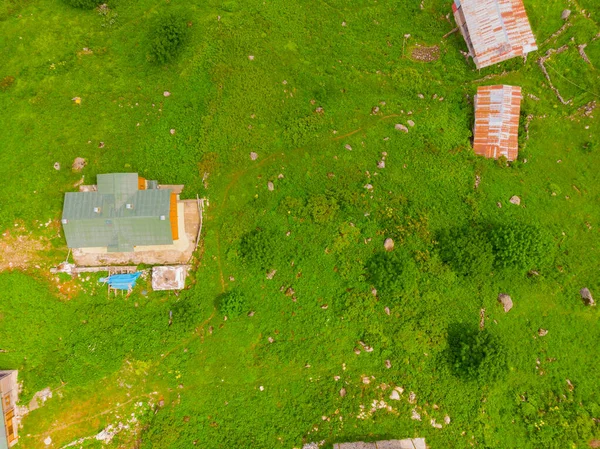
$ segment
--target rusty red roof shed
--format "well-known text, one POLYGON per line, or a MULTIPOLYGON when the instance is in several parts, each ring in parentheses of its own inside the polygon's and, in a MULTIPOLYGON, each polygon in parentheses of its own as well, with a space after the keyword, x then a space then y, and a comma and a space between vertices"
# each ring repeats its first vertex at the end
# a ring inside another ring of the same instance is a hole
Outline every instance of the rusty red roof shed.
POLYGON ((510 161, 517 159, 518 153, 518 134, 520 114, 520 106, 522 98, 521 88, 516 86, 500 85, 480 86, 475 97, 475 113, 474 142, 473 147, 476 154, 495 159, 503 156, 510 161))
POLYGON ((536 42, 522 0, 454 0, 453 9, 456 22, 467 44, 470 53, 478 69, 485 67, 519 56, 524 56, 528 53, 537 50, 536 42))

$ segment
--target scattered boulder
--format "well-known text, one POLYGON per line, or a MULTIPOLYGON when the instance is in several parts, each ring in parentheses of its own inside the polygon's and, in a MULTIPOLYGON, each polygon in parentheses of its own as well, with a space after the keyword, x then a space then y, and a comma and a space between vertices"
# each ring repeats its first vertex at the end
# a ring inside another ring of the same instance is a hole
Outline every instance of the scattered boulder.
POLYGON ((414 404, 416 403, 416 395, 415 393, 411 391, 409 395, 409 403, 414 404))
POLYGON ((254 60, 254 55, 249 55, 248 58, 251 62, 252 61, 254 60))
POLYGON ((520 197, 515 195, 511 197, 509 201, 513 204, 516 205, 520 205, 521 201, 520 197))
POLYGON ((266 274, 266 279, 270 280, 273 279, 273 278, 277 272, 276 268, 275 270, 274 268, 273 270, 266 274))
POLYGON ((352 149, 351 145, 347 144, 346 143, 345 148, 346 150, 351 151, 352 151, 352 149))
POLYGON ((543 337, 548 334, 548 330, 541 328, 539 329, 538 330, 538 335, 541 337, 543 337))
POLYGON ((384 249, 389 252, 390 250, 391 252, 394 248, 394 243, 393 239, 389 238, 387 238, 384 243, 384 249))
POLYGON ((386 306, 384 309, 385 313, 389 316, 391 313, 390 309, 388 309, 390 308, 386 306))
POLYGON ((363 187, 366 189, 370 191, 374 188, 373 187, 371 184, 367 184, 363 187))
POLYGON ((175 129, 170 129, 170 134, 173 135, 176 133, 175 129))
POLYGON ((502 293, 498 295, 498 302, 500 302, 501 303, 503 307, 505 312, 509 312, 512 308, 513 306, 513 302, 510 296, 506 294, 502 293))
POLYGON ((44 439, 44 443, 47 447, 48 446, 52 444, 52 440, 50 436, 49 436, 44 439))
POLYGON ((256 159, 257 161, 258 156, 259 155, 255 152, 251 152, 250 155, 251 160, 255 161, 256 159))
POLYGON ((372 108, 372 114, 375 115, 379 113, 380 109, 381 108, 377 107, 378 106, 372 108))
POLYGON ((339 393, 342 398, 346 396, 347 393, 345 388, 342 388, 339 392, 339 393))
POLYGON ((392 400, 396 400, 396 401, 400 400, 400 395, 398 391, 394 390, 393 390, 389 398, 392 400))
POLYGON ((447 414, 444 418, 444 421, 446 425, 450 424, 451 420, 449 416, 447 414))
POLYGON ((269 181, 267 184, 268 190, 270 191, 274 191, 274 186, 273 182, 269 181))
POLYGON ((382 160, 378 162, 377 167, 377 168, 381 169, 385 168, 385 162, 386 161, 382 160))
POLYGON ((164 97, 168 97, 172 94, 168 91, 164 91, 163 93, 164 97))
POLYGON ((324 114, 324 108, 322 107, 317 107, 314 112, 320 115, 324 114))
POLYGON ((412 420, 416 420, 421 421, 421 417, 419 413, 414 409, 413 409, 411 413, 411 418, 412 420))
POLYGON ((61 166, 59 162, 55 162, 53 166, 55 170, 58 170, 56 171, 60 170, 61 166))
POLYGON ((562 20, 566 20, 570 17, 571 13, 571 10, 567 9, 564 9, 561 15, 562 20))
POLYGON ((395 127, 395 129, 403 132, 408 133, 408 128, 405 126, 401 124, 396 124, 395 127))
POLYGON ((76 157, 78 158, 75 158, 72 164, 72 170, 75 172, 80 172, 87 164, 87 160, 81 157, 76 157))
POLYGON ((589 289, 587 288, 582 288, 580 291, 581 298, 582 298, 585 304, 586 305, 591 306, 595 306, 595 302, 591 293, 589 289))
POLYGON ((385 367, 388 369, 390 369, 392 366, 391 362, 389 359, 385 361, 385 367))
POLYGON ((438 423, 437 423, 435 419, 431 419, 430 422, 431 426, 435 428, 440 429, 442 428, 442 425, 438 423))
POLYGON ((407 123, 410 127, 414 127, 415 126, 415 122, 411 120, 408 120, 407 123))

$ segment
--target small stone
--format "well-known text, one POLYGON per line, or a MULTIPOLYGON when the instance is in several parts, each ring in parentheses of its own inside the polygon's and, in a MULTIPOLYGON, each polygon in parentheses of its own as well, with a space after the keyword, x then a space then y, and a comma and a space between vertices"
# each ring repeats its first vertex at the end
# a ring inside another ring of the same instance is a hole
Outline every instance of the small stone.
POLYGON ((339 394, 342 398, 346 396, 347 393, 345 388, 342 388, 339 392, 339 394))
POLYGON ((176 133, 175 129, 170 129, 170 134, 173 135, 176 133))
POLYGON ((255 315, 255 311, 250 311, 247 316, 249 317, 253 317, 255 315))
POLYGON ((442 428, 442 425, 438 423, 437 423, 435 419, 431 419, 430 422, 431 426, 435 428, 440 429, 442 428))
POLYGON ((371 184, 367 184, 363 187, 366 189, 370 191, 373 190, 373 186, 371 184))
POLYGON ((498 208, 502 208, 502 203, 501 202, 497 202, 496 204, 498 208))
POLYGON ((575 388, 571 381, 568 379, 566 379, 566 381, 569 391, 571 391, 571 393, 574 389, 575 388))
POLYGON ((423 99, 424 99, 424 95, 422 94, 418 94, 418 98, 423 99))
POLYGON ((278 179, 283 179, 284 177, 284 175, 280 173, 278 176, 278 179))
POLYGON ((72 170, 75 172, 80 172, 87 164, 87 160, 81 157, 76 157, 78 158, 75 158, 72 164, 72 170))
POLYGON ((561 15, 561 19, 563 20, 567 20, 570 16, 571 14, 571 10, 567 9, 564 9, 561 15))
POLYGON ((258 155, 258 154, 254 152, 251 152, 250 155, 251 160, 255 161, 256 159, 257 161, 258 155))
POLYGON ((511 197, 509 201, 513 204, 516 205, 520 205, 521 201, 520 197, 515 195, 511 197))
POLYGON ((172 94, 168 91, 164 91, 163 93, 164 97, 168 97, 172 94))
POLYGON ((335 377, 334 375, 334 379, 336 382, 340 380, 340 376, 336 375, 335 377))
POLYGON ((259 386, 259 390, 262 391, 264 391, 264 387, 263 386, 259 386))
POLYGON ((419 413, 414 409, 413 409, 411 413, 411 418, 412 420, 416 420, 421 421, 421 417, 419 413))
POLYGON ((409 403, 413 404, 416 403, 416 395, 415 393, 411 391, 409 395, 409 403))
POLYGON ((407 123, 410 127, 414 127, 415 126, 415 122, 411 120, 408 120, 407 123))
POLYGON ((500 302, 503 306, 505 313, 510 311, 511 310, 513 306, 513 302, 510 296, 506 294, 501 293, 498 297, 498 302, 500 302))
POLYGON ((548 334, 548 330, 541 328, 539 329, 538 330, 538 334, 541 338, 542 337, 548 334))
POLYGON ((396 401, 400 400, 400 395, 398 391, 395 390, 394 389, 389 397, 392 400, 396 400, 396 401))
POLYGON ((371 379, 367 376, 363 376, 362 379, 361 378, 363 384, 370 384, 371 379))
POLYGON ((342 27, 346 27, 347 25, 347 24, 344 20, 342 23, 342 27))
POLYGON ((408 133, 408 128, 405 126, 401 124, 396 124, 395 127, 395 129, 403 132, 408 133))
POLYGON ((354 353, 357 355, 359 355, 361 351, 360 350, 360 349, 356 347, 355 349, 354 347, 354 353))
POLYGON ((345 148, 346 150, 351 151, 352 151, 352 149, 351 145, 347 144, 346 143, 345 148))
POLYGON ((273 182, 269 181, 267 184, 268 190, 270 191, 274 191, 274 186, 273 182))
POLYGON ((251 62, 252 61, 254 60, 254 55, 249 55, 248 58, 251 62))
POLYGON ((44 443, 47 447, 48 446, 52 444, 52 440, 50 436, 49 436, 44 439, 44 443))
POLYGON ((373 288, 372 287, 371 294, 376 297, 377 295, 377 289, 373 288))
POLYGON ((382 160, 377 163, 377 168, 381 169, 385 168, 385 162, 386 161, 382 160))
POLYGON ((320 115, 324 114, 324 108, 322 107, 318 107, 315 109, 315 113, 319 114, 320 115))
POLYGON ((268 273, 267 272, 266 279, 270 280, 273 279, 273 278, 277 272, 276 268, 275 270, 274 268, 273 270, 268 273))
POLYGON ((582 288, 580 291, 581 298, 582 298, 585 304, 586 305, 591 306, 595 306, 595 302, 591 293, 589 289, 587 288, 582 288))
POLYGON ((384 309, 385 313, 389 316, 391 313, 389 307, 386 306, 384 309))
POLYGON ((372 114, 375 115, 379 113, 380 109, 381 108, 377 107, 378 106, 372 108, 372 114))
POLYGON ((105 144, 104 142, 99 142, 98 148, 104 148, 105 144))
POLYGON ((450 424, 451 420, 449 416, 447 414, 444 418, 444 422, 446 425, 450 424))
POLYGON ((269 343, 273 343, 274 341, 275 340, 271 337, 268 337, 268 339, 269 343))
POLYGON ((387 238, 384 243, 384 249, 389 252, 393 250, 395 245, 393 239, 389 238, 387 238))
POLYGON ((392 365, 390 360, 389 359, 385 361, 385 367, 388 369, 390 369, 392 365))
POLYGON ((53 166, 55 170, 58 170, 56 171, 60 170, 61 166, 59 162, 55 162, 53 166))

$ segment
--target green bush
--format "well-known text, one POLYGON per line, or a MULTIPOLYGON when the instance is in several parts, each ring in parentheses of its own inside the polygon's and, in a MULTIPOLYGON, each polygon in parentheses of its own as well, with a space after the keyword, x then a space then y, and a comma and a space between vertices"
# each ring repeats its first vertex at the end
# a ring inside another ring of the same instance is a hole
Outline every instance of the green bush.
POLYGON ((468 381, 478 380, 484 383, 494 381, 503 375, 507 369, 506 354, 504 348, 497 339, 489 331, 463 325, 455 325, 450 328, 448 334, 448 342, 449 360, 452 372, 458 377, 468 381))
POLYGON ((323 194, 319 194, 311 197, 308 202, 306 209, 308 215, 312 218, 315 223, 325 223, 333 220, 339 208, 339 206, 335 198, 327 196, 323 194))
POLYGON ((98 6, 101 2, 100 0, 62 0, 68 5, 76 8, 85 9, 92 9, 98 6))
POLYGON ((273 268, 273 264, 280 260, 282 245, 277 244, 282 241, 275 232, 258 229, 243 236, 240 243, 240 255, 248 264, 253 265, 264 270, 273 268))
POLYGON ((398 295, 409 294, 415 291, 416 289, 419 272, 413 258, 407 251, 400 250, 396 250, 392 252, 384 252, 375 254, 367 263, 366 267, 367 275, 367 280, 381 292, 387 294, 398 295))
POLYGON ((455 272, 465 276, 469 275, 473 276, 488 275, 492 270, 494 262, 494 257, 493 248, 488 236, 484 231, 478 228, 463 228, 443 231, 438 237, 439 245, 439 251, 441 259, 451 267, 455 272))
POLYGON ((149 38, 149 46, 148 61, 158 64, 164 64, 177 56, 186 37, 187 31, 184 19, 174 14, 169 14, 159 18, 151 28, 149 38))
POLYGON ((552 256, 552 244, 551 239, 548 233, 538 226, 534 225, 529 225, 516 222, 497 226, 490 232, 490 240, 494 251, 496 267, 505 268, 512 268, 526 270, 534 268, 539 268, 548 262, 552 256))
POLYGON ((229 318, 234 318, 240 316, 248 311, 248 305, 245 297, 243 293, 237 290, 233 290, 226 293, 219 298, 218 307, 219 311, 223 316, 227 316, 229 318))

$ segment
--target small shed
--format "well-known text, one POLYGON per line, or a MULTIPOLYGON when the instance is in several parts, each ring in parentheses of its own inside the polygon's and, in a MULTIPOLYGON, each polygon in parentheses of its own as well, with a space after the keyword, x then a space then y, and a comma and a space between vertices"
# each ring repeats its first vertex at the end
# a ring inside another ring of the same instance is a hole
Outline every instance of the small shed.
POLYGON ((520 107, 522 96, 521 87, 502 85, 480 86, 475 97, 475 118, 473 147, 476 154, 495 159, 504 156, 509 162, 518 158, 518 136, 520 113, 520 107))
POLYGON ((413 438, 415 439, 391 440, 386 440, 366 443, 362 442, 344 443, 334 444, 334 449, 428 449, 424 438, 413 438))
POLYGON ((0 425, 0 449, 7 449, 15 445, 18 440, 18 419, 16 406, 18 399, 18 386, 17 379, 18 371, 14 370, 0 370, 0 409, 2 412, 3 421, 0 425))
POLYGON ((172 266, 161 266, 153 267, 152 274, 152 287, 154 291, 171 290, 181 290, 185 288, 185 280, 187 275, 188 267, 187 265, 174 265, 172 266))
POLYGON ((533 51, 537 50, 536 42, 524 7, 523 0, 454 0, 453 9, 456 22, 466 42, 467 46, 477 68, 480 69, 515 57, 524 56, 533 51))

